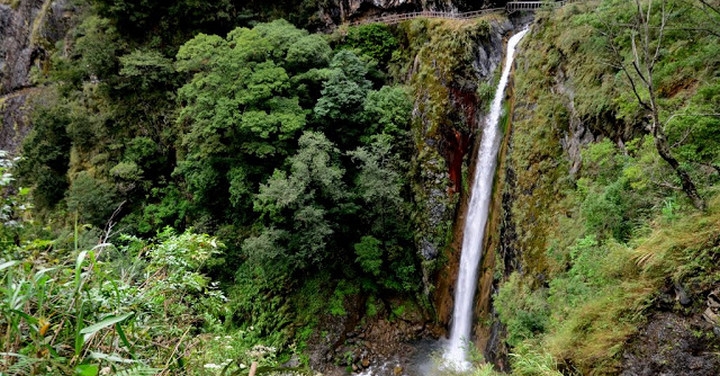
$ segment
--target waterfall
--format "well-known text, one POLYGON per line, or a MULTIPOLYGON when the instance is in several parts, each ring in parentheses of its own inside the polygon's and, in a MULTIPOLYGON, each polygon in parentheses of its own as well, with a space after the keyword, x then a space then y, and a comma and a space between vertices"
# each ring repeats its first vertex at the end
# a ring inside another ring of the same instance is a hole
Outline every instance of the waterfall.
POLYGON ((512 36, 508 42, 505 62, 500 80, 486 120, 477 159, 475 175, 465 222, 458 279, 456 283, 454 307, 450 339, 444 355, 444 359, 447 366, 460 370, 468 369, 470 365, 467 359, 467 349, 469 345, 473 319, 473 303, 477 285, 477 272, 482 254, 482 245, 488 214, 494 174, 499 143, 498 123, 502 109, 502 102, 514 56, 516 46, 528 30, 524 30, 512 36))

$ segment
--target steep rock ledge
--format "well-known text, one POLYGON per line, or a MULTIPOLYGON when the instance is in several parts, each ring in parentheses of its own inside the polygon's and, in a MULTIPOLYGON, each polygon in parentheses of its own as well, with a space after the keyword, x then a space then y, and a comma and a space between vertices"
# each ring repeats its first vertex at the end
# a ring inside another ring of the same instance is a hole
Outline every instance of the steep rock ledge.
MULTIPOLYGON (((531 300, 531 292, 551 292, 555 276, 568 271, 570 264, 557 258, 557 249, 568 249, 585 234, 578 222, 579 203, 572 201, 577 179, 585 174, 581 152, 588 144, 608 139, 622 151, 626 142, 638 137, 639 130, 619 121, 615 107, 602 105, 616 96, 614 92, 590 86, 583 79, 597 82, 597 77, 607 77, 604 66, 592 67, 582 63, 596 55, 577 49, 588 36, 572 28, 573 7, 568 7, 553 14, 541 14, 516 61, 516 96, 503 190, 498 262, 495 267, 496 285, 501 286, 511 272, 518 272, 520 283, 528 292, 524 298, 531 300)), ((715 375, 718 367, 716 352, 720 345, 720 331, 715 313, 720 305, 715 300, 716 278, 702 279, 717 262, 718 237, 716 228, 696 230, 718 219, 711 209, 702 219, 689 218, 680 232, 674 227, 648 235, 649 240, 668 236, 675 240, 685 236, 698 244, 679 241, 669 251, 651 242, 645 246, 655 252, 676 252, 702 266, 676 281, 667 271, 646 267, 642 270, 634 269, 641 263, 634 257, 615 264, 629 268, 627 280, 631 283, 645 279, 646 284, 635 292, 618 278, 608 291, 626 291, 622 301, 632 301, 634 294, 643 297, 643 306, 613 322, 610 328, 592 309, 602 313, 616 303, 601 305, 599 296, 591 298, 589 303, 578 310, 583 324, 559 334, 537 330, 542 344, 561 370, 569 373, 639 375, 715 375), (698 261, 705 255, 713 255, 712 262, 698 261), (608 337, 603 344, 593 340, 604 336, 608 337), (557 345, 562 334, 567 342, 557 345), (650 279, 647 274, 659 275, 658 279, 650 279)), ((502 338, 506 331, 502 324, 492 321, 493 333, 485 358, 503 367, 507 345, 502 338)), ((533 308, 550 310, 567 322, 574 322, 553 305, 528 307, 520 307, 531 313, 533 308)), ((631 250, 639 245, 629 244, 626 249, 631 250)))

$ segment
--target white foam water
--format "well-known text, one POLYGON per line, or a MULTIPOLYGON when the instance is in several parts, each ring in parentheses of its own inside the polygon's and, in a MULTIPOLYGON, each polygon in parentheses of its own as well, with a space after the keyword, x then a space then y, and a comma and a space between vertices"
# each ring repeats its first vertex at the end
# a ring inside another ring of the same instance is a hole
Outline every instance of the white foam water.
POLYGON ((477 272, 480 260, 483 254, 482 245, 486 225, 499 145, 499 121, 502 110, 502 102, 507 84, 514 56, 516 46, 529 29, 524 29, 510 38, 508 42, 505 63, 491 106, 490 111, 486 119, 476 164, 476 170, 464 228, 463 240, 458 278, 456 283, 454 307, 449 340, 443 356, 444 366, 461 371, 469 369, 470 365, 467 359, 468 346, 472 346, 470 338, 473 319, 472 308, 477 285, 477 272))

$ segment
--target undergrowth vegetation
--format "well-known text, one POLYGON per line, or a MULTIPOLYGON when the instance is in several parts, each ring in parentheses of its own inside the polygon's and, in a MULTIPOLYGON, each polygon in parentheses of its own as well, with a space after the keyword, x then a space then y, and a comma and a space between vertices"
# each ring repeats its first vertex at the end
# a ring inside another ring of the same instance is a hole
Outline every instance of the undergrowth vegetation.
MULTIPOLYGON (((705 211, 696 211, 669 164, 661 158, 647 126, 648 110, 642 107, 620 65, 624 62, 632 63, 633 34, 618 31, 620 26, 635 23, 634 2, 595 1, 569 4, 556 11, 538 13, 532 36, 524 43, 517 62, 511 167, 517 174, 512 212, 518 235, 516 243, 523 253, 522 272, 513 273, 502 286, 495 302, 498 315, 508 330, 508 343, 515 349, 511 360, 516 374, 614 374, 620 371, 626 345, 657 309, 662 292, 682 285, 690 292, 693 303, 687 307, 677 302, 668 309, 692 316, 705 310, 705 296, 717 286, 720 228, 716 139, 706 132, 720 130, 720 119, 713 108, 718 84, 717 34, 685 25, 712 25, 712 16, 689 2, 668 1, 666 14, 659 4, 653 8, 648 22, 657 30, 664 15, 668 26, 665 35, 650 42, 659 48, 659 59, 652 74, 660 117, 672 151, 695 182, 708 207, 705 211)), ((637 87, 641 100, 650 94, 637 87)))
MULTIPOLYGON (((90 226, 76 225, 69 243, 60 238, 53 240, 36 237, 20 245, 16 244, 19 233, 37 231, 25 214, 28 206, 26 193, 10 194, 14 180, 8 170, 13 162, 2 158, 3 179, 0 183, 6 195, 1 223, 3 244, 0 255, 0 375, 164 375, 181 374, 202 376, 240 374, 254 362, 267 371, 277 366, 279 359, 278 336, 272 337, 247 324, 241 327, 229 328, 226 323, 231 314, 225 294, 206 274, 217 256, 226 248, 217 238, 188 231, 180 234, 167 227, 150 240, 122 234, 109 243, 107 233, 98 239, 90 226), (88 246, 88 239, 96 239, 97 245, 88 246)), ((305 374, 307 369, 297 368, 293 372, 305 374)))

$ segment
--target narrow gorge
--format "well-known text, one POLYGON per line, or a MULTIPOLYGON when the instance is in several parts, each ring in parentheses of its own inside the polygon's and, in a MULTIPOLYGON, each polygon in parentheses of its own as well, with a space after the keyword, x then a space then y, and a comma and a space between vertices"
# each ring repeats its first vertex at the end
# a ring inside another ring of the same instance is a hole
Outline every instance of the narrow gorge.
POLYGON ((452 322, 448 347, 444 356, 449 366, 468 371, 471 365, 468 361, 467 347, 472 345, 471 336, 474 319, 474 300, 476 295, 478 276, 477 271, 484 253, 483 248, 485 230, 490 208, 490 201, 495 173, 496 162, 500 141, 500 121, 505 92, 512 66, 516 47, 528 30, 524 29, 513 36, 507 41, 506 57, 497 88, 490 105, 489 114, 485 119, 473 175, 470 200, 465 219, 459 270, 456 284, 452 322))
POLYGON ((314 0, 292 1, 0 0, 0 375, 255 375, 470 376, 529 375, 716 376, 720 367, 720 107, 720 0, 605 0, 526 2, 449 0, 314 0))

